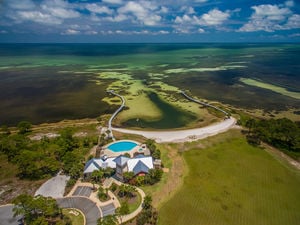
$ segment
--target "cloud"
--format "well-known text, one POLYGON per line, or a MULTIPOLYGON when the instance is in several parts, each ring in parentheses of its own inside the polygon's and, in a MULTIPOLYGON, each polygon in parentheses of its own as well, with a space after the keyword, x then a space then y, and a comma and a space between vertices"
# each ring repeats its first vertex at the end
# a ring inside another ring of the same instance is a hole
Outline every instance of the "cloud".
POLYGON ((129 19, 128 16, 127 16, 123 14, 119 14, 113 17, 106 17, 102 19, 108 21, 113 22, 121 22, 129 19))
POLYGON ((124 2, 121 0, 103 0, 101 1, 107 3, 112 4, 121 4, 124 2))
POLYGON ((169 11, 169 9, 167 7, 163 6, 162 6, 159 12, 163 14, 170 12, 169 11))
POLYGON ((31 21, 39 23, 52 25, 55 24, 61 24, 62 22, 62 20, 58 18, 52 16, 52 15, 40 12, 41 11, 18 11, 15 16, 16 16, 16 20, 27 21, 31 21))
POLYGON ((28 0, 20 1, 16 4, 16 0, 12 0, 8 6, 10 7, 6 11, 6 16, 11 19, 16 23, 22 23, 28 21, 48 25, 60 25, 64 23, 64 19, 70 19, 77 18, 81 15, 79 12, 73 9, 73 5, 66 1, 60 0, 48 0, 42 1, 39 5, 35 5, 32 1, 28 0))
MULTIPOLYGON (((287 30, 295 29, 293 33, 299 33, 296 29, 300 29, 300 14, 298 1, 292 0, 272 1, 276 3, 256 3, 249 7, 239 2, 235 2, 203 0, 85 0, 0 0, 4 4, 0 4, 0 31, 4 30, 13 35, 18 32, 27 33, 44 34, 48 33, 60 35, 116 35, 120 34, 127 35, 162 35, 169 34, 174 36, 178 33, 213 35, 217 33, 225 32, 229 35, 241 35, 231 31, 247 32, 262 31, 274 32, 273 36, 278 34, 282 36, 286 30, 285 38, 292 32, 287 30), (244 18, 246 14, 249 18, 244 18)), ((250 33, 249 36, 254 37, 250 33)))
POLYGON ((183 17, 177 16, 175 19, 175 23, 190 23, 196 25, 209 26, 213 26, 222 25, 230 16, 230 15, 229 11, 223 12, 217 9, 212 9, 214 10, 211 10, 207 13, 204 14, 200 17, 195 16, 190 16, 186 14, 182 16, 183 17))
POLYGON ((290 17, 289 17, 287 22, 284 28, 287 29, 299 29, 300 27, 300 16, 299 14, 295 14, 293 15, 290 17))
POLYGON ((29 0, 10 0, 8 1, 7 1, 9 8, 20 10, 26 10, 35 8, 35 5, 33 1, 29 0))
POLYGON ((285 4, 287 7, 293 7, 294 5, 294 1, 286 1, 285 4))
POLYGON ((130 1, 129 1, 122 7, 118 9, 118 13, 122 15, 123 14, 130 14, 134 15, 137 20, 143 24, 149 26, 153 26, 157 25, 160 21, 161 20, 161 16, 157 15, 155 11, 157 8, 157 6, 150 2, 142 1, 141 3, 130 1))
POLYGON ((214 10, 211 10, 207 13, 202 16, 200 24, 208 26, 214 26, 223 24, 230 16, 230 15, 229 11, 223 12, 217 9, 212 9, 214 10))
POLYGON ((203 33, 206 31, 202 28, 204 27, 212 27, 216 29, 226 29, 221 27, 229 18, 230 16, 230 11, 228 10, 224 12, 221 11, 217 9, 213 9, 208 12, 200 16, 184 14, 183 16, 176 16, 175 21, 174 19, 175 26, 174 26, 177 32, 182 33, 203 33))
POLYGON ((181 7, 180 11, 185 12, 187 14, 195 14, 195 11, 193 7, 189 6, 190 7, 186 6, 182 6, 184 7, 181 7))
POLYGON ((72 29, 68 29, 60 34, 65 35, 75 35, 80 34, 80 31, 72 29))
POLYGON ((65 1, 61 0, 47 0, 41 4, 41 10, 42 8, 45 12, 50 14, 56 17, 64 19, 72 18, 76 18, 80 16, 80 13, 73 9, 72 10, 72 5, 65 1))
POLYGON ((90 35, 96 35, 99 33, 97 31, 91 30, 90 31, 86 31, 85 34, 90 35))
POLYGON ((198 33, 205 33, 205 30, 201 28, 199 28, 198 31, 198 33))
POLYGON ((90 11, 91 12, 99 14, 113 14, 113 10, 110 9, 106 6, 99 6, 98 4, 92 3, 94 4, 88 4, 86 5, 86 9, 90 11))
POLYGON ((51 7, 44 5, 43 4, 42 8, 44 11, 50 14, 54 17, 60 18, 63 19, 76 18, 80 16, 80 13, 71 9, 67 9, 56 7, 51 7))
POLYGON ((294 1, 288 1, 283 5, 269 5, 271 4, 264 5, 260 5, 251 7, 254 11, 251 16, 249 21, 240 28, 239 31, 244 32, 251 32, 260 31, 273 32, 277 30, 282 30, 295 29, 300 28, 300 16, 296 14, 293 14, 290 8, 294 6, 294 1))
POLYGON ((290 35, 288 36, 290 37, 300 37, 300 33, 295 33, 290 35))

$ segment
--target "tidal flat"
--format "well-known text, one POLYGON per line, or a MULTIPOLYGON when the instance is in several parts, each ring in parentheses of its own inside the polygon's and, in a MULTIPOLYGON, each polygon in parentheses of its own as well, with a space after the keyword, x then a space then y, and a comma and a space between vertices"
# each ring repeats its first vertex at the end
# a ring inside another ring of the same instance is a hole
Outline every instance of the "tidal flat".
MULTIPOLYGON (((60 121, 66 119, 96 118, 100 115, 112 113, 120 103, 118 99, 108 95, 106 91, 112 89, 125 97, 127 109, 120 113, 115 123, 119 126, 145 127, 156 129, 162 129, 204 126, 210 122, 220 120, 206 109, 194 103, 188 102, 183 96, 179 94, 180 90, 187 90, 196 98, 225 105, 248 110, 260 110, 274 112, 299 111, 300 100, 266 88, 245 84, 240 78, 259 80, 263 83, 268 83, 285 89, 298 95, 300 92, 299 63, 300 44, 8 44, 0 46, 0 100, 2 104, 0 111, 0 124, 14 125, 23 120, 28 120, 35 124, 60 121)), ((300 116, 295 114, 295 119, 299 120, 300 116)))

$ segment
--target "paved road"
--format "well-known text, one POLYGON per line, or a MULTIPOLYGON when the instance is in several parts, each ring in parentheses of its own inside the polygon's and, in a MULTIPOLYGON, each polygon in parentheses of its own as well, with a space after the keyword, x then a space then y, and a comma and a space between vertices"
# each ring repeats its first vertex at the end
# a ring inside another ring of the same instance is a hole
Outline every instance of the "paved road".
POLYGON ((0 206, 0 224, 3 225, 20 225, 21 223, 17 221, 21 218, 21 216, 15 217, 14 219, 13 214, 12 208, 13 210, 13 205, 6 205, 4 206, 0 206))
POLYGON ((64 208, 75 208, 80 210, 85 216, 86 221, 86 225, 97 225, 97 220, 100 218, 101 214, 100 210, 96 204, 96 203, 85 197, 67 197, 63 198, 57 199, 57 204, 58 202, 59 207, 64 208))

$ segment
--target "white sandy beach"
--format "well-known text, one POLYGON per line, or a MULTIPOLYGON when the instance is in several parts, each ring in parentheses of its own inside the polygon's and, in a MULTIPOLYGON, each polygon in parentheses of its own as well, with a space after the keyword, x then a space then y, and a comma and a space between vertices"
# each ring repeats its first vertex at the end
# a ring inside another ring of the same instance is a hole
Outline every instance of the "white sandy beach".
POLYGON ((134 130, 119 128, 112 128, 112 130, 124 133, 134 134, 141 135, 149 139, 153 139, 157 142, 159 143, 168 142, 188 142, 201 139, 221 133, 226 131, 233 127, 236 123, 236 119, 232 117, 230 117, 230 118, 218 123, 208 126, 201 128, 189 129, 185 130, 169 131, 150 131, 138 130, 134 130))

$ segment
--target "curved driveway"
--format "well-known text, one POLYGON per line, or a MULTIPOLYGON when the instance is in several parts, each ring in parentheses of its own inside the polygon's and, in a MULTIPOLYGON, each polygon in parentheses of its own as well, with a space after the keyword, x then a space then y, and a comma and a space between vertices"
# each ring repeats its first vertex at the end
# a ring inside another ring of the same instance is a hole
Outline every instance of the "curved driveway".
POLYGON ((57 203, 58 203, 59 207, 64 208, 74 208, 78 209, 84 214, 86 221, 86 225, 97 225, 97 221, 101 216, 100 210, 96 204, 96 203, 85 197, 66 197, 62 198, 56 199, 57 203))

